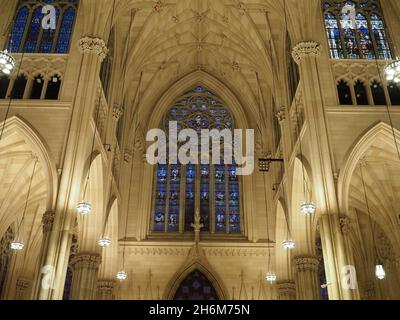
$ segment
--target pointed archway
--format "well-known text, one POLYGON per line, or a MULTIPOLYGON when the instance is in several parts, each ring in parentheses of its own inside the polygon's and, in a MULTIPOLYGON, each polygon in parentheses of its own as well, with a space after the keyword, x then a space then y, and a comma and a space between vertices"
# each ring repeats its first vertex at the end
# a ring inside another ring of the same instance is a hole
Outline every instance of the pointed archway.
POLYGON ((220 300, 216 290, 210 280, 209 280, 200 270, 196 269, 190 273, 181 283, 173 296, 173 300, 202 300, 207 301, 216 300, 220 300))

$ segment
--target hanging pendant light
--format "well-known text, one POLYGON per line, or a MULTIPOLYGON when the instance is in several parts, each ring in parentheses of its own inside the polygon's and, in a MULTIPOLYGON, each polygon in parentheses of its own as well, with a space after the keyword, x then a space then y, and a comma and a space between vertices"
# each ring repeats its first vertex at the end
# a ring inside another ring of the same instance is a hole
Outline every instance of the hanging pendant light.
POLYGON ((0 73, 2 73, 8 75, 11 73, 15 66, 15 60, 8 52, 8 50, 3 50, 5 51, 0 51, 0 73))
POLYGON ((276 281, 277 279, 277 278, 276 274, 272 272, 268 272, 265 278, 266 278, 266 280, 272 283, 276 281))
POLYGON ((80 202, 79 202, 76 208, 78 213, 82 215, 88 215, 90 214, 92 210, 92 206, 90 202, 86 201, 82 201, 80 202))
POLYGON ((123 271, 119 271, 116 276, 117 280, 118 280, 122 282, 126 280, 127 278, 128 277, 126 272, 122 270, 123 271))
POLYGON ((13 240, 10 244, 10 248, 15 251, 21 251, 23 250, 25 246, 23 242, 20 240, 13 240))
POLYGON ((295 244, 293 240, 286 240, 282 242, 282 246, 284 249, 291 250, 295 248, 295 244))
POLYGON ((382 280, 386 278, 386 274, 383 265, 379 259, 378 259, 376 263, 375 270, 375 274, 377 279, 382 280))
POLYGON ((102 236, 104 237, 100 238, 98 242, 99 246, 104 247, 109 247, 111 244, 111 240, 107 237, 102 236))
POLYGON ((310 202, 304 202, 300 207, 300 212, 306 215, 313 215, 316 211, 316 205, 314 203, 310 202))
POLYGON ((393 62, 386 66, 385 70, 386 78, 387 81, 393 81, 396 83, 400 83, 400 60, 397 60, 393 62))

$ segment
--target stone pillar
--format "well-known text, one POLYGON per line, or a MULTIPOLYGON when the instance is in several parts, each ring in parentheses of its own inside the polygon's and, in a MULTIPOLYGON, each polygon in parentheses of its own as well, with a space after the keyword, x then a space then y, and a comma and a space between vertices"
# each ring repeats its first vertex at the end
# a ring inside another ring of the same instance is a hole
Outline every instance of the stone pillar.
POLYGON ((96 299, 99 300, 115 300, 115 295, 114 291, 116 282, 113 280, 99 280, 97 283, 97 290, 96 299))
POLYGON ((30 280, 20 278, 20 279, 17 280, 16 285, 15 300, 25 300, 26 298, 26 293, 30 286, 31 282, 30 280))
MULTIPOLYGON (((63 169, 59 185, 54 224, 46 254, 45 265, 55 266, 55 289, 51 291, 41 288, 39 294, 39 299, 62 299, 64 284, 66 276, 73 231, 76 217, 76 205, 82 198, 82 180, 85 174, 85 163, 90 154, 93 134, 93 128, 91 124, 93 118, 99 86, 99 72, 101 63, 108 51, 104 41, 101 39, 87 36, 79 40, 78 45, 81 56, 81 60, 79 64, 79 71, 76 81, 76 98, 72 107, 71 122, 62 167, 63 169)), ((100 1, 95 2, 100 6, 100 1)))
POLYGON ((279 300, 296 300, 296 287, 295 283, 291 281, 286 281, 288 282, 278 282, 277 285, 278 294, 279 300))
POLYGON ((333 173, 330 145, 328 138, 326 119, 323 96, 320 85, 320 80, 318 60, 321 52, 321 45, 315 41, 299 42, 294 48, 292 55, 294 59, 299 66, 304 104, 304 108, 305 116, 308 127, 308 135, 305 141, 308 145, 310 151, 309 156, 312 169, 313 193, 313 199, 317 205, 317 214, 321 217, 319 223, 324 258, 326 269, 326 277, 329 284, 328 292, 330 299, 354 299, 350 290, 343 290, 341 280, 341 273, 344 266, 348 265, 343 238, 340 228, 338 203, 335 183, 333 173))
POLYGON ((95 298, 95 294, 97 279, 99 268, 101 261, 101 256, 94 254, 78 254, 71 262, 73 269, 73 276, 71 294, 71 300, 91 300, 95 298))
POLYGON ((55 212, 51 210, 45 212, 42 218, 42 233, 43 231, 42 248, 40 254, 38 270, 36 272, 36 276, 34 280, 32 297, 37 300, 42 280, 45 275, 42 271, 41 268, 45 266, 44 264, 46 257, 45 255, 48 249, 51 231, 52 231, 55 216, 55 212))
POLYGON ((298 256, 293 259, 295 271, 295 279, 297 296, 297 300, 319 300, 321 299, 319 282, 318 277, 318 268, 319 262, 317 258, 313 256, 298 256))

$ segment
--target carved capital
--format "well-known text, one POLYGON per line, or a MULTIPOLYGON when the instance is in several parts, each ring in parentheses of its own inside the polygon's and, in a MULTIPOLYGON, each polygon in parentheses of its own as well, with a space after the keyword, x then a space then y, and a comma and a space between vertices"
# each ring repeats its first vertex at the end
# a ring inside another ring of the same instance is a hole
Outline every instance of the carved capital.
POLYGON ((123 107, 119 106, 120 105, 115 105, 113 109, 112 115, 115 121, 118 121, 122 116, 124 112, 123 107))
POLYGON ((45 212, 42 218, 42 221, 43 233, 51 232, 53 225, 55 217, 55 211, 48 211, 46 212, 45 212))
POLYGON ((350 229, 350 221, 348 217, 346 216, 341 216, 340 215, 339 220, 341 231, 344 235, 345 234, 349 233, 350 229))
POLYGON ((72 259, 71 264, 73 266, 74 270, 81 269, 98 269, 101 262, 101 256, 96 254, 78 254, 72 259))
POLYGON ((321 45, 318 43, 314 41, 308 41, 306 42, 301 42, 296 45, 293 49, 292 54, 292 56, 296 63, 299 64, 303 58, 308 56, 312 56, 316 57, 320 55, 321 51, 321 45))
POLYGON ((296 285, 295 283, 291 281, 286 281, 288 282, 279 282, 277 283, 278 291, 280 297, 285 297, 287 298, 292 297, 294 300, 296 297, 296 285))
POLYGON ((17 290, 23 291, 29 288, 31 281, 29 280, 20 278, 20 279, 17 280, 16 286, 17 290))
POLYGON ((102 292, 109 294, 112 294, 115 286, 116 282, 112 280, 99 280, 97 283, 97 289, 102 292))
POLYGON ((79 48, 81 52, 82 53, 93 54, 97 54, 100 58, 101 62, 107 55, 108 51, 106 44, 103 39, 90 37, 85 37, 81 39, 80 39, 78 43, 79 48))
POLYGON ((297 272, 302 272, 306 271, 317 272, 318 270, 319 262, 317 258, 318 257, 308 256, 298 256, 293 259, 294 261, 295 268, 297 272))
POLYGON ((277 110, 276 116, 279 121, 280 122, 281 122, 285 120, 286 120, 286 110, 283 106, 278 112, 277 110))

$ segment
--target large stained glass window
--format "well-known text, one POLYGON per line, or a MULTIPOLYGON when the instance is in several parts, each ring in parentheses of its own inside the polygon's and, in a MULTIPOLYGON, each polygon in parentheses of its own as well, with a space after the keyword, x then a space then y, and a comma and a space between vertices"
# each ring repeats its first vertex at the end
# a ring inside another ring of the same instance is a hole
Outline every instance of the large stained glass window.
POLYGON ((324 19, 330 51, 331 58, 336 59, 392 59, 389 43, 389 41, 381 9, 379 0, 323 0, 324 19))
POLYGON ((15 53, 21 52, 30 53, 56 53, 65 54, 69 52, 71 38, 77 10, 78 0, 20 0, 17 9, 11 29, 11 33, 8 45, 8 50, 15 53), (42 22, 47 13, 42 13, 42 8, 46 5, 50 5, 54 6, 56 15, 55 24, 56 29, 43 29, 42 22))
MULTIPOLYGON (((201 232, 212 234, 241 234, 240 181, 236 173, 236 166, 234 161, 230 164, 224 164, 223 148, 221 148, 221 161, 219 165, 200 164, 174 165, 157 165, 155 177, 155 189, 153 216, 151 230, 156 233, 175 233, 182 234, 186 232, 193 232, 192 224, 196 210, 199 210, 203 227, 201 232)), ((194 129, 200 135, 202 129, 216 130, 234 129, 234 122, 229 112, 222 101, 210 91, 199 86, 177 100, 168 112, 164 120, 164 129, 168 133, 169 121, 177 121, 178 131, 184 129, 194 129)))

